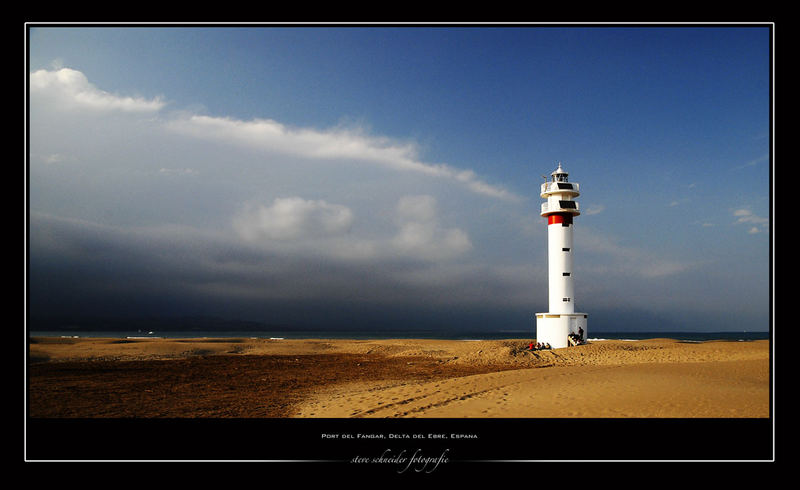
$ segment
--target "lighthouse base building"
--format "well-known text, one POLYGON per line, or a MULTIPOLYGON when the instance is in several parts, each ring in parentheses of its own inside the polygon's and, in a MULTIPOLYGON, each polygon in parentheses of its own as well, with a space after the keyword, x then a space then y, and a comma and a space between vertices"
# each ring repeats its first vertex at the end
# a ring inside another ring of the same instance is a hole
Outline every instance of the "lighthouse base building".
POLYGON ((571 335, 580 336, 582 333, 582 338, 585 342, 587 331, 587 323, 588 315, 584 313, 536 313, 536 341, 540 343, 545 343, 550 345, 552 349, 569 347, 571 335))
POLYGON ((547 218, 548 228, 548 280, 549 312, 536 314, 536 339, 538 343, 547 344, 552 348, 562 348, 582 343, 587 337, 587 314, 575 312, 573 264, 573 218, 580 214, 578 202, 574 200, 579 194, 579 184, 568 182, 567 174, 559 164, 558 169, 551 174, 553 180, 542 183, 540 196, 548 200, 541 205, 541 216, 547 218))

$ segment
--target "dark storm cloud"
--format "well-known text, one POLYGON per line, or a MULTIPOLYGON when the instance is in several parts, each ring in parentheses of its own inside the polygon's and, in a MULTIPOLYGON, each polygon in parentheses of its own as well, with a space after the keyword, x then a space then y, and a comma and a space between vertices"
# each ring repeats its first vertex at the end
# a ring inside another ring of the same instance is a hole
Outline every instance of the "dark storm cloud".
MULTIPOLYGON (((396 312, 392 316, 409 317, 415 312, 431 318, 462 307, 461 321, 478 311, 524 308, 529 301, 519 290, 528 291, 543 284, 531 284, 524 274, 513 275, 501 269, 468 266, 448 268, 410 259, 350 261, 321 256, 282 253, 253 247, 231 238, 215 236, 182 227, 118 228, 34 213, 31 218, 29 303, 33 311, 54 313, 60 310, 82 315, 120 313, 131 315, 195 314, 230 308, 259 318, 272 317, 276 322, 282 318, 275 310, 286 309, 283 320, 299 317, 298 311, 309 310, 331 314, 336 310, 347 319, 347 311, 377 312, 383 309, 396 312)), ((315 316, 307 311, 303 316, 309 318, 315 316)))

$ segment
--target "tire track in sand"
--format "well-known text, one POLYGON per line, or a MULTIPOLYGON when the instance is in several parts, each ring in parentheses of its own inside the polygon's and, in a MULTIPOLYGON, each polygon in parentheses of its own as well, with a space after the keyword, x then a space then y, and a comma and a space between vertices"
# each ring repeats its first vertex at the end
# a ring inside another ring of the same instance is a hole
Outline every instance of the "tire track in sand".
MULTIPOLYGON (((335 393, 319 394, 314 400, 309 400, 300 408, 298 416, 305 417, 366 418, 370 417, 387 418, 438 416, 429 413, 461 403, 473 403, 476 409, 468 411, 476 416, 502 416, 502 408, 521 393, 530 396, 531 391, 524 387, 529 384, 546 384, 548 379, 555 377, 561 378, 586 375, 589 371, 579 372, 562 369, 533 368, 474 375, 427 382, 394 383, 388 386, 341 386, 335 393)), ((602 371, 611 367, 598 367, 590 371, 602 371)))

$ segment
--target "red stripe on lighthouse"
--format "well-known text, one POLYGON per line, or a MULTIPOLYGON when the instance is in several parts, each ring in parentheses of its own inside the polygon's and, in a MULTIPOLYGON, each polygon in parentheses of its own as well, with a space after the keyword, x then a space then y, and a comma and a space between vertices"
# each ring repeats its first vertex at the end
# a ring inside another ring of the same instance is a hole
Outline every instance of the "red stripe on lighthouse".
POLYGON ((554 214, 548 215, 548 225, 561 223, 562 224, 572 224, 573 222, 572 218, 572 214, 564 213, 558 213, 554 214))

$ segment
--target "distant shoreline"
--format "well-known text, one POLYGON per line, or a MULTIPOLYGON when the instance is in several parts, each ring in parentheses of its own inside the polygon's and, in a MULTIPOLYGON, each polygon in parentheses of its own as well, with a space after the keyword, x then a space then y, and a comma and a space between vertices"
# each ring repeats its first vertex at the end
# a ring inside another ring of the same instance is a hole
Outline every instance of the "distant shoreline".
MULTIPOLYGON (((161 330, 148 332, 121 330, 45 330, 29 332, 29 338, 38 337, 69 338, 128 338, 132 339, 159 338, 173 339, 178 338, 236 338, 259 339, 295 339, 378 340, 400 339, 453 340, 509 340, 520 339, 531 340, 535 338, 535 329, 529 332, 515 331, 446 333, 425 331, 394 331, 380 332, 299 330, 273 331, 243 331, 233 330, 229 331, 215 330, 204 331, 198 330, 161 330)), ((589 340, 597 341, 608 340, 644 340, 661 338, 682 341, 700 341, 723 340, 739 341, 766 340, 770 339, 770 332, 666 332, 590 332, 589 340)))

